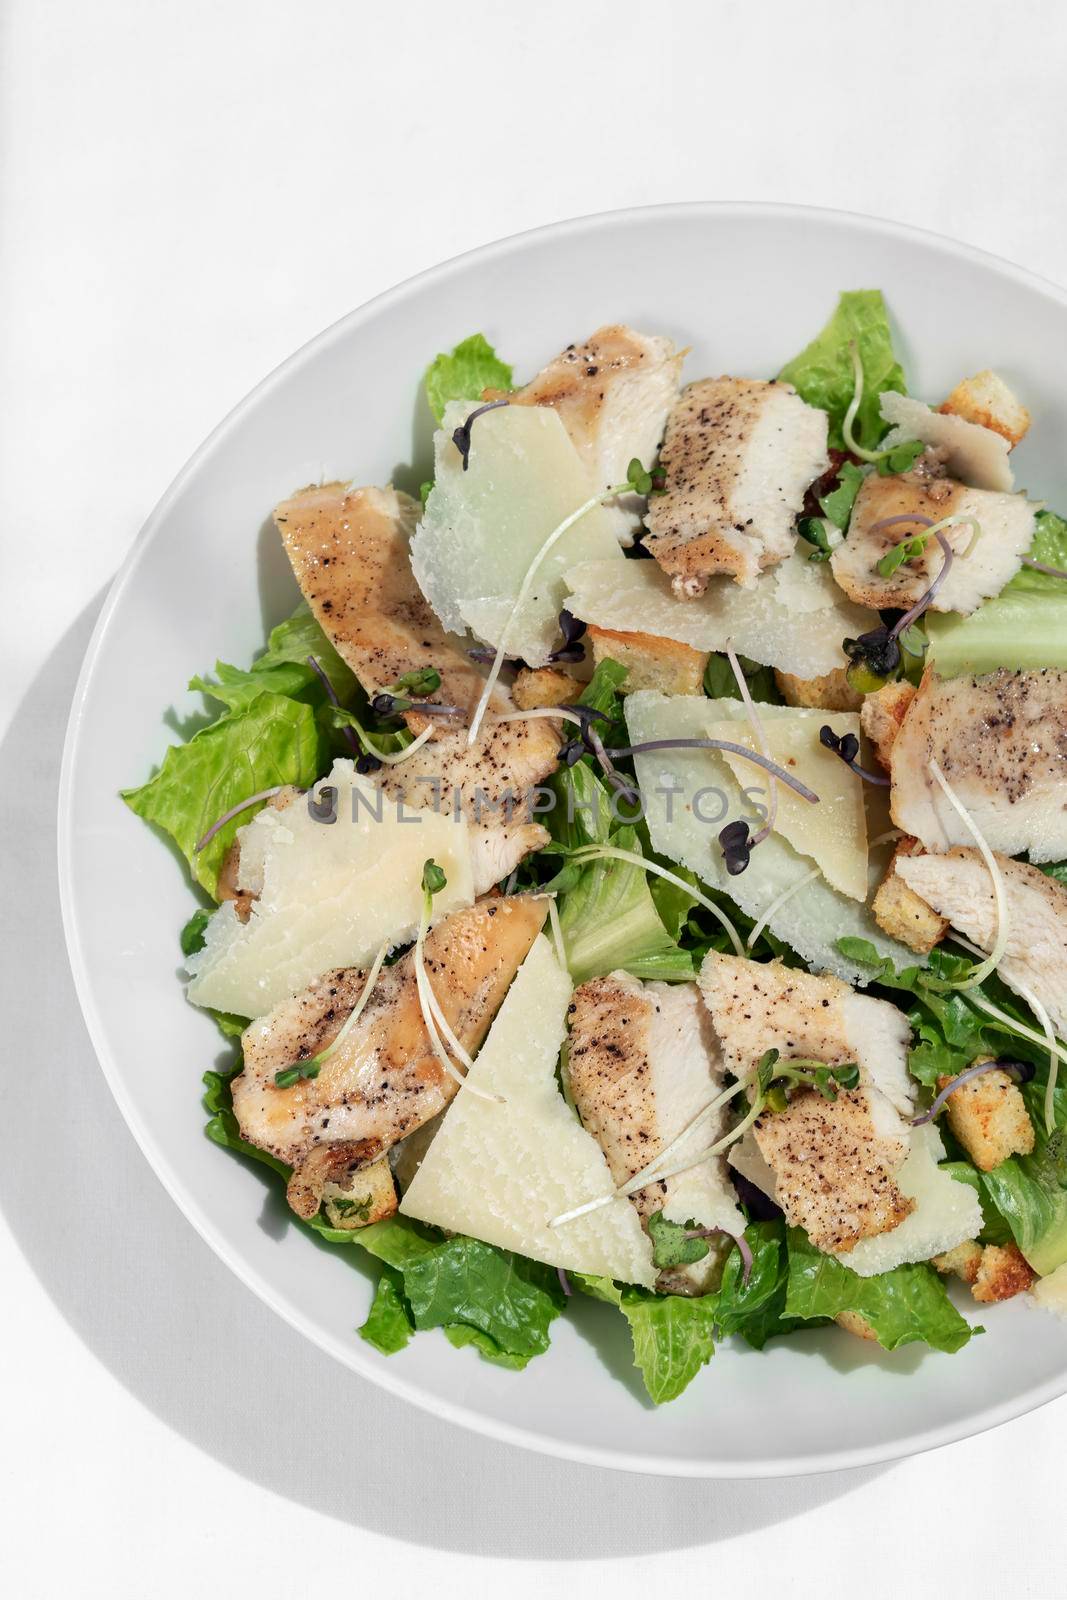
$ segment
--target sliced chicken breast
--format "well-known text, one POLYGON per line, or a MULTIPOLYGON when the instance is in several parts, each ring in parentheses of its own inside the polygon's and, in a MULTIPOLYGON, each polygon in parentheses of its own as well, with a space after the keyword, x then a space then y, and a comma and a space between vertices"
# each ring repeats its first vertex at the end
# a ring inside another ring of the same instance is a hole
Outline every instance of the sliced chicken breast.
MULTIPOLYGON (((275 1073, 324 1049, 337 1035, 363 991, 366 973, 352 968, 331 971, 251 1025, 243 1035, 244 1067, 233 1083, 233 1104, 243 1137, 295 1168, 289 1194, 305 1215, 314 1214, 323 1186, 379 1158, 391 1146, 439 1113, 457 1092, 457 1082, 444 1070, 431 1045, 417 991, 411 952, 380 973, 366 1008, 336 1053, 323 1063, 317 1076, 279 1089, 275 1073)), ((547 901, 520 896, 486 900, 440 921, 427 936, 423 957, 434 993, 459 1042, 471 1053, 479 1046, 511 982, 546 919, 547 901)))
POLYGON ((774 1178, 773 1189, 789 1223, 803 1227, 817 1248, 847 1254, 860 1241, 895 1229, 911 1213, 914 1203, 900 1189, 895 1180, 908 1155, 913 1096, 905 1062, 910 1033, 906 1017, 892 1004, 856 994, 839 979, 713 953, 706 960, 699 980, 728 1069, 740 1078, 752 1071, 766 1051, 776 1048, 783 1060, 809 1058, 834 1066, 854 1061, 860 1067, 860 1084, 828 1101, 814 1090, 794 1090, 785 1111, 764 1113, 754 1124, 754 1146, 774 1178))
POLYGON ((903 442, 918 440, 942 453, 947 468, 953 477, 976 488, 1007 492, 1013 488, 1014 480, 1009 458, 1010 442, 999 433, 954 414, 934 410, 917 399, 890 391, 881 395, 880 408, 883 419, 892 425, 882 441, 882 448, 891 448, 903 442))
POLYGON ((671 578, 676 594, 687 599, 704 593, 711 575, 724 572, 750 588, 763 568, 776 564, 792 553, 796 540, 795 520, 809 485, 827 469, 827 414, 804 403, 789 384, 723 377, 688 384, 670 415, 659 463, 666 476, 666 489, 649 500, 646 547, 671 578))
MULTIPOLYGON (((1036 998, 1048 1013, 1059 1036, 1067 1035, 1067 889, 1035 867, 998 854, 996 858, 1007 892, 1008 943, 997 969, 998 975, 1024 999, 1036 998)), ((947 918, 957 930, 987 953, 993 948, 997 933, 996 903, 990 873, 978 850, 958 847, 946 853, 899 857, 896 869, 907 885, 940 915, 947 918)))
POLYGON ((1000 670, 984 676, 943 680, 928 669, 891 749, 891 811, 893 823, 935 852, 973 843, 973 837, 929 770, 933 758, 990 846, 1005 855, 1029 854, 1037 862, 1063 860, 1067 851, 1067 673, 1048 668, 1029 671, 1000 670))
POLYGON ((920 554, 902 565, 887 579, 878 572, 878 563, 895 545, 923 531, 923 522, 896 522, 890 527, 881 526, 888 518, 921 517, 936 522, 953 515, 976 517, 982 531, 976 541, 971 524, 960 524, 942 531, 955 556, 950 571, 931 603, 930 610, 971 614, 983 600, 998 594, 1018 570, 1035 532, 1035 508, 1024 496, 970 488, 950 478, 917 473, 883 477, 874 472, 867 477, 856 498, 847 536, 831 555, 830 566, 839 585, 854 602, 875 608, 909 608, 924 594, 944 565, 945 557, 935 537, 926 541, 920 554))
MULTIPOLYGON (((647 470, 654 463, 668 415, 677 395, 683 358, 669 339, 644 335, 622 324, 602 327, 582 344, 569 346, 523 388, 507 396, 512 404, 549 406, 558 413, 572 441, 589 470, 595 492, 625 481, 630 461, 636 456, 647 470)), ((629 546, 640 523, 640 502, 627 495, 605 509, 621 543, 629 546)))
MULTIPOLYGON (((407 762, 381 769, 374 781, 392 797, 422 807, 435 805, 493 826, 509 825, 522 813, 529 791, 554 768, 560 741, 557 726, 545 718, 504 724, 492 720, 515 709, 506 688, 496 688, 478 739, 468 747, 466 725, 484 688, 484 678, 458 641, 447 635, 414 580, 408 553, 409 539, 421 512, 417 502, 393 489, 365 488, 354 491, 335 483, 302 490, 276 508, 275 520, 301 590, 328 637, 370 695, 387 688, 409 671, 434 667, 442 678, 434 699, 461 707, 460 718, 432 720, 433 738, 407 762)), ((429 719, 412 710, 405 719, 414 733, 423 732, 429 719)))
MULTIPOLYGON (((623 1185, 667 1147, 723 1087, 722 1061, 697 984, 644 983, 621 971, 582 984, 574 993, 569 1014, 568 1087, 583 1124, 599 1143, 617 1187, 623 1185)), ((724 1131, 727 1107, 721 1108, 692 1132, 666 1165, 679 1168, 693 1157, 693 1167, 638 1191, 631 1200, 643 1220, 662 1210, 670 1221, 739 1233, 745 1226, 729 1184, 724 1156, 694 1159, 724 1131)), ((704 1287, 723 1251, 712 1248, 709 1256, 689 1269, 673 1269, 661 1278, 661 1287, 690 1291, 704 1287)))

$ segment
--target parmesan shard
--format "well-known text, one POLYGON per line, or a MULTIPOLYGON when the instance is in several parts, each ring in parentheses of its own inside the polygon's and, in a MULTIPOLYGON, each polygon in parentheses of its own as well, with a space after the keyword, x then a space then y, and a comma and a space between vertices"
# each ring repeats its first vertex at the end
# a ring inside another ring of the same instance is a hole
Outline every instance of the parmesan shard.
POLYGON ((330 825, 313 817, 307 802, 295 802, 281 812, 266 806, 237 836, 241 845, 237 889, 253 892, 247 922, 240 921, 233 900, 221 905, 206 924, 204 949, 188 959, 189 998, 196 1004, 248 1017, 259 1017, 331 968, 367 965, 382 943, 398 946, 415 936, 422 905, 421 877, 424 861, 432 856, 446 873, 447 884, 434 901, 435 918, 472 903, 475 896, 468 825, 445 812, 403 808, 357 774, 351 761, 338 759, 317 792, 334 789, 336 821, 330 825))
MULTIPOLYGON (((770 930, 793 947, 809 964, 860 985, 870 982, 870 972, 847 959, 837 948, 837 940, 846 935, 866 939, 901 967, 915 962, 912 951, 880 930, 868 906, 836 891, 810 857, 801 854, 780 834, 772 834, 753 851, 748 869, 734 878, 726 873, 717 834, 725 823, 753 813, 726 761, 715 751, 664 750, 637 755, 635 764, 654 850, 694 871, 709 887, 727 894, 749 918, 768 919, 770 930)), ((710 722, 732 723, 739 733, 749 727, 739 700, 708 700, 643 691, 627 696, 625 711, 631 742, 669 738, 704 738, 710 722)), ((819 710, 761 705, 758 710, 769 736, 781 717, 806 718, 814 736, 827 715, 819 710)), ((884 845, 870 848, 868 889, 872 897, 884 873, 890 850, 884 845)), ((766 802, 765 775, 755 768, 746 785, 751 797, 766 802)), ((887 825, 872 819, 868 832, 878 837, 887 825)), ((879 797, 865 794, 867 808, 880 805, 879 797)))
MULTIPOLYGON (((782 708, 783 713, 765 724, 767 747, 772 760, 818 795, 817 804, 805 800, 779 781, 775 829, 797 852, 810 857, 832 887, 853 899, 865 902, 868 894, 867 828, 863 784, 836 754, 821 744, 818 731, 826 724, 839 736, 860 735, 859 715, 847 712, 831 713, 811 708, 782 708), (806 709, 807 715, 788 715, 806 709)), ((742 791, 758 784, 766 791, 770 779, 745 758, 724 751, 723 758, 742 791)), ((760 747, 750 726, 729 722, 708 722, 707 737, 734 741, 757 753, 760 747)))
POLYGON ((881 449, 891 449, 901 443, 917 440, 939 451, 951 476, 976 488, 1005 492, 1013 490, 1014 480, 1009 458, 1010 444, 1000 433, 952 414, 933 410, 921 401, 892 391, 881 394, 881 418, 892 426, 881 442, 881 449))
MULTIPOLYGON (((683 358, 668 338, 644 335, 625 325, 603 326, 582 343, 568 346, 528 384, 507 396, 511 405, 545 405, 556 411, 588 471, 594 492, 625 481, 630 461, 636 457, 647 471, 654 462, 668 415, 677 395, 683 358)), ((621 545, 630 545, 641 520, 641 502, 634 496, 622 496, 603 510, 621 545)))
POLYGON ((827 469, 827 414, 807 405, 789 384, 725 377, 697 381, 686 387, 668 419, 659 465, 666 478, 665 491, 649 499, 646 547, 671 579, 675 591, 681 599, 701 595, 713 574, 727 574, 741 585, 752 586, 762 568, 778 563, 792 552, 797 538, 795 523, 809 485, 827 469))
POLYGON ((986 599, 997 595, 1017 572, 1034 536, 1036 506, 1021 495, 970 488, 949 478, 909 473, 886 477, 869 474, 857 495, 846 538, 834 551, 829 562, 835 579, 854 602, 870 607, 909 609, 927 590, 944 565, 945 557, 937 539, 926 539, 919 554, 903 564, 887 579, 878 572, 878 562, 894 547, 910 537, 924 533, 926 518, 935 523, 949 516, 975 517, 982 530, 977 539, 970 523, 959 523, 942 531, 956 558, 929 607, 934 611, 970 614, 986 599), (888 518, 919 518, 883 526, 888 518))
POLYGON ((563 1100, 556 1079, 556 1065, 565 1034, 572 985, 543 936, 533 946, 469 1074, 469 1084, 504 1098, 502 1106, 474 1096, 465 1085, 456 1096, 401 1202, 402 1214, 512 1250, 555 1267, 652 1287, 656 1278, 651 1246, 634 1207, 623 1198, 552 1229, 551 1219, 592 1199, 613 1195, 615 1186, 602 1150, 563 1100))
POLYGON ((435 439, 435 481, 411 544, 412 567, 419 586, 446 629, 458 634, 468 629, 493 646, 506 642, 507 653, 533 666, 544 665, 558 636, 558 615, 565 601, 564 571, 581 560, 624 559, 608 519, 600 505, 593 506, 568 530, 539 564, 529 594, 511 622, 511 614, 527 572, 552 533, 595 494, 594 485, 557 412, 546 406, 506 406, 483 414, 473 423, 467 471, 451 435, 474 409, 468 401, 450 404, 435 439))
POLYGON ((639 633, 675 641, 700 651, 722 651, 729 640, 744 656, 807 680, 848 666, 841 640, 859 636, 878 625, 877 614, 846 599, 825 564, 812 563, 798 550, 757 579, 752 588, 741 588, 727 577, 712 577, 702 596, 684 601, 673 593, 669 577, 651 561, 595 562, 576 565, 567 572, 568 610, 592 626, 623 633, 639 633))

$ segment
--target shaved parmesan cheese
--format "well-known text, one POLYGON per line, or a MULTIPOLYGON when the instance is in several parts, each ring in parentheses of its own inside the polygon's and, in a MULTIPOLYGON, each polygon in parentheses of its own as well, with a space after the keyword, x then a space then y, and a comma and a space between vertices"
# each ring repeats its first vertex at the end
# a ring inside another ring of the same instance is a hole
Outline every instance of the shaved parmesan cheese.
POLYGON ((886 392, 881 397, 881 413, 884 420, 893 425, 880 444, 883 449, 891 449, 899 443, 915 440, 947 452, 946 464, 949 475, 975 488, 1007 492, 1013 489, 1014 479, 1009 459, 1010 442, 999 433, 954 414, 935 411, 919 400, 894 392, 886 392))
POLYGON ((1030 1292, 1034 1301, 1044 1309, 1054 1313, 1061 1317, 1067 1318, 1067 1263, 1064 1263, 1047 1276, 1039 1279, 1034 1283, 1030 1292))
POLYGON ((565 576, 571 592, 567 605, 574 615, 597 627, 624 632, 639 632, 677 641, 702 651, 722 651, 729 640, 743 656, 804 678, 816 678, 848 664, 840 642, 846 637, 856 637, 877 625, 877 615, 849 601, 835 583, 826 565, 809 562, 802 547, 773 569, 762 574, 750 589, 739 586, 728 576, 712 577, 703 596, 681 600, 673 595, 670 577, 651 561, 593 562, 572 566, 565 576))
MULTIPOLYGON (((976 1190, 941 1170, 937 1163, 945 1159, 945 1150, 935 1126, 924 1125, 911 1130, 911 1149, 893 1179, 902 1193, 916 1202, 915 1208, 895 1229, 860 1240, 851 1250, 829 1253, 862 1277, 874 1276, 906 1263, 925 1261, 977 1236, 982 1226, 981 1205, 976 1190)), ((730 1151, 730 1164, 771 1199, 775 1199, 775 1177, 750 1132, 730 1151)))
MULTIPOLYGON (((837 940, 845 935, 867 939, 899 966, 915 964, 915 954, 882 932, 866 905, 840 893, 821 874, 789 895, 812 872, 811 862, 779 834, 773 834, 754 850, 747 870, 734 878, 726 873, 717 836, 724 823, 753 813, 733 773, 719 752, 667 750, 636 756, 635 762, 653 847, 658 852, 690 868, 710 887, 727 893, 748 917, 759 920, 782 896, 788 896, 770 914, 768 926, 816 970, 830 972, 861 986, 870 981, 870 972, 846 959, 837 949, 837 940)), ((626 720, 632 742, 675 737, 704 738, 710 721, 731 722, 739 734, 747 728, 744 707, 736 700, 707 700, 694 696, 668 696, 641 690, 626 697, 626 720)), ((759 712, 769 739, 782 716, 808 716, 817 728, 827 716, 822 711, 760 705, 759 712)), ((868 895, 872 895, 887 866, 887 846, 871 851, 868 895)), ((755 799, 766 789, 765 776, 755 768, 744 786, 755 799)))
POLYGON ((496 1105, 461 1088, 404 1195, 400 1211, 419 1220, 474 1237, 557 1267, 652 1287, 656 1277, 651 1246, 633 1204, 617 1198, 593 1212, 552 1229, 550 1219, 589 1200, 613 1194, 615 1188, 603 1152, 562 1098, 555 1073, 573 987, 543 935, 533 945, 469 1074, 468 1085, 505 1098, 496 1105))
MULTIPOLYGON (((775 830, 798 852, 811 858, 821 869, 826 881, 844 894, 865 902, 868 888, 867 832, 862 781, 832 752, 819 743, 819 728, 827 723, 839 735, 860 733, 858 714, 781 707, 783 714, 767 723, 766 738, 770 757, 819 796, 818 805, 806 801, 784 784, 779 782, 775 830)), ((707 737, 732 740, 754 750, 759 748, 751 729, 732 722, 708 723, 707 737)), ((756 781, 769 782, 754 766, 743 758, 725 752, 722 757, 741 789, 751 788, 756 781)))
POLYGON ((238 920, 233 902, 224 902, 207 923, 204 948, 188 960, 190 998, 195 1004, 257 1018, 331 968, 364 965, 383 943, 402 944, 415 935, 422 903, 421 878, 424 861, 431 856, 446 873, 447 884, 434 899, 434 919, 474 902, 468 825, 450 814, 401 806, 356 774, 351 760, 337 760, 325 782, 337 789, 336 822, 327 825, 312 817, 307 804, 298 799, 281 812, 266 808, 238 833, 241 849, 238 887, 256 894, 247 924, 238 920))
POLYGON ((558 540, 538 568, 530 593, 509 625, 509 618, 528 569, 553 531, 597 491, 557 412, 545 406, 511 406, 487 412, 473 423, 467 471, 451 435, 473 409, 469 401, 450 405, 435 439, 435 482, 411 545, 412 566, 419 586, 446 627, 457 634, 468 628, 495 647, 500 645, 506 629, 506 650, 535 666, 545 663, 558 634, 557 618, 567 595, 563 575, 575 563, 591 560, 623 565, 623 557, 604 507, 593 506, 558 540))

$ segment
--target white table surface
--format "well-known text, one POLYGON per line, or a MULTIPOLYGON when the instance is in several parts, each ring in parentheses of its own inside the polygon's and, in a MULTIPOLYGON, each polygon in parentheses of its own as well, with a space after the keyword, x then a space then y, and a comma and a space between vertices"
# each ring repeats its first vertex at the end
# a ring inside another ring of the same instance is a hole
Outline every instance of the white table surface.
POLYGON ((760 1486, 627 1478, 515 1452, 437 1423, 340 1371, 271 1316, 215 1259, 164 1194, 122 1125, 94 1061, 71 991, 56 902, 52 810, 61 739, 75 675, 104 591, 152 504, 207 431, 270 367, 343 312, 413 272, 489 239, 569 215, 669 199, 776 199, 866 210, 952 234, 1067 280, 1065 9, 1051 1, 1007 9, 1000 0, 848 6, 841 0, 682 0, 657 6, 625 0, 360 4, 338 0, 8 0, 1 13, 0 177, 0 818, 3 852, 0 1197, 0 1584, 12 1598, 341 1594, 540 1595, 544 1585, 596 1579, 623 1596, 696 1583, 738 1596, 997 1592, 1042 1595, 1061 1591, 1065 1401, 974 1441, 889 1468, 760 1486))

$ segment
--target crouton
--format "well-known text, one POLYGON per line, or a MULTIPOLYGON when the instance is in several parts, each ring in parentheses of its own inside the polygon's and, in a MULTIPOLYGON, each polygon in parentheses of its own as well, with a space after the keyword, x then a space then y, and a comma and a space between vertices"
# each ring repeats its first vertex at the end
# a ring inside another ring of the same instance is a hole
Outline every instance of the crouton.
POLYGON ((860 712, 861 729, 871 743, 881 765, 889 771, 892 746, 916 692, 915 688, 904 679, 889 683, 865 697, 860 712))
POLYGON ((568 673, 553 667, 545 667, 537 670, 525 669, 519 671, 512 689, 512 697, 517 708, 521 710, 553 707, 573 702, 580 695, 582 686, 577 679, 568 673))
POLYGON ((787 705, 796 707, 815 708, 831 711, 853 711, 861 709, 864 697, 849 685, 844 668, 838 668, 817 678, 806 679, 775 669, 775 677, 778 689, 787 705))
POLYGON ((969 422, 983 426, 1001 435, 1013 446, 1019 443, 1028 431, 1031 419, 1029 413, 998 374, 987 369, 959 383, 939 408, 940 412, 958 416, 969 422))
POLYGON ((932 1264, 938 1272, 944 1275, 954 1274, 967 1284, 974 1284, 979 1274, 984 1248, 975 1240, 969 1240, 942 1254, 932 1258, 932 1264))
POLYGON ((988 1245, 983 1249, 979 1271, 972 1285, 972 1294, 975 1300, 984 1303, 1003 1301, 1028 1290, 1033 1283, 1036 1275, 1027 1262, 1016 1244, 1010 1243, 1004 1246, 988 1245))
MULTIPOLYGON (((1034 1150, 1035 1136, 1022 1094, 1010 1075, 1001 1069, 994 1069, 966 1083, 951 1094, 946 1102, 946 1115, 952 1132, 980 1171, 990 1171, 1013 1154, 1029 1154, 1034 1150)), ((952 1076, 942 1075, 938 1080, 939 1091, 955 1081, 952 1076)))
POLYGON ((945 937, 950 925, 948 920, 941 916, 904 882, 897 870, 897 858, 922 853, 922 847, 915 838, 905 837, 897 843, 887 871, 872 901, 871 908, 876 922, 888 934, 918 953, 927 954, 945 937))
POLYGON ((683 643, 649 634, 609 630, 590 625, 587 634, 592 646, 594 662, 598 665, 605 659, 611 659, 628 668, 628 676, 621 689, 623 693, 640 690, 652 690, 667 694, 700 694, 710 653, 700 651, 683 643))
POLYGON ((870 1324, 860 1313, 854 1311, 846 1310, 837 1314, 834 1320, 842 1329, 865 1341, 878 1342, 877 1336, 870 1324))
POLYGON ((322 1204, 331 1227, 343 1230, 356 1230, 394 1215, 398 1208, 396 1189, 388 1157, 383 1157, 338 1183, 327 1182, 323 1189, 322 1204))

